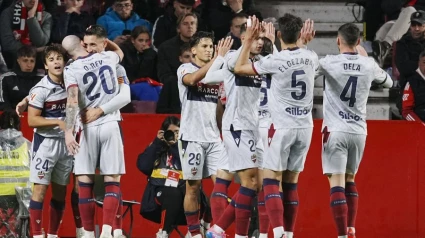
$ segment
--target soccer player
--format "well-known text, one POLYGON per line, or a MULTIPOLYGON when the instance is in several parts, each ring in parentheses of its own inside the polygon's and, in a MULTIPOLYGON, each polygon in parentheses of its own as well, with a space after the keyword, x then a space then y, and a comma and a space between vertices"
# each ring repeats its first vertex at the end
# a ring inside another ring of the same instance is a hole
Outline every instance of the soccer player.
MULTIPOLYGON (((180 66, 177 72, 179 93, 182 106, 181 124, 179 136, 179 150, 182 162, 183 178, 187 180, 184 206, 188 228, 193 238, 202 237, 200 231, 198 196, 200 189, 202 179, 210 176, 215 175, 219 159, 225 158, 226 154, 217 126, 216 117, 216 111, 218 96, 218 85, 208 85, 203 82, 204 77, 214 61, 213 56, 213 37, 211 33, 203 32, 197 32, 192 38, 190 42, 192 55, 193 53, 192 63, 187 63, 180 66)), ((216 55, 224 56, 230 48, 232 39, 228 38, 224 41, 220 41, 216 55)))
POLYGON ((376 83, 388 88, 392 86, 392 80, 388 74, 378 66, 374 60, 368 57, 364 50, 359 46, 360 40, 360 32, 357 26, 350 22, 341 26, 338 31, 337 42, 340 54, 336 55, 329 55, 320 60, 320 69, 319 74, 325 75, 323 101, 323 111, 324 116, 322 130, 323 143, 322 150, 322 161, 323 173, 328 177, 331 190, 330 205, 336 225, 339 238, 348 237, 355 238, 355 223, 358 205, 358 194, 354 180, 363 155, 367 133, 366 116, 366 106, 372 82, 376 83), (364 53, 359 56, 358 51, 364 53))
MULTIPOLYGON (((247 235, 249 226, 249 221, 250 214, 247 213, 246 209, 250 208, 251 203, 244 209, 237 209, 238 202, 237 198, 241 192, 244 193, 249 188, 243 187, 233 198, 231 204, 227 207, 227 190, 233 176, 227 171, 240 171, 239 173, 248 173, 250 169, 253 173, 257 173, 257 169, 252 165, 253 158, 255 166, 257 160, 260 168, 263 155, 263 144, 258 130, 259 126, 259 110, 260 92, 263 81, 266 81, 266 76, 262 77, 246 77, 234 74, 233 71, 241 49, 237 51, 228 52, 224 60, 223 70, 213 71, 211 68, 207 74, 206 81, 215 80, 224 80, 224 90, 226 93, 226 107, 223 118, 222 127, 224 142, 227 149, 230 161, 220 163, 214 188, 211 199, 211 203, 212 211, 218 214, 215 222, 217 224, 207 232, 207 237, 220 237, 224 236, 224 232, 236 218, 236 234, 242 236, 247 235), (232 165, 231 161, 236 159, 240 161, 249 160, 245 169, 232 165), (252 137, 248 136, 234 138, 232 135, 236 133, 246 133, 252 137), (232 127, 237 127, 234 129, 232 134, 232 127), (232 170, 232 166, 237 167, 232 170)), ((255 62, 261 58, 260 54, 263 48, 263 34, 255 40, 255 44, 251 45, 250 50, 250 59, 255 62)), ((267 237, 267 233, 269 226, 267 215, 264 210, 265 219, 261 219, 261 209, 265 208, 259 204, 260 222, 261 237, 267 237)), ((269 23, 270 34, 266 34, 274 42, 274 27, 269 23)), ((241 38, 244 43, 245 37, 246 25, 241 26, 241 38)), ((260 192, 258 196, 259 202, 264 201, 264 195, 260 192)), ((254 197, 255 196, 257 188, 261 188, 261 181, 256 189, 252 188, 254 197)), ((241 177, 242 185, 247 184, 241 177)), ((219 63, 218 59, 214 64, 219 63)))
POLYGON ((52 238, 57 237, 58 232, 62 219, 65 206, 66 187, 69 182, 70 174, 72 170, 72 156, 69 156, 66 149, 64 136, 65 124, 65 109, 67 97, 66 91, 64 87, 63 74, 66 53, 61 47, 55 46, 49 46, 45 49, 43 59, 45 67, 48 73, 38 84, 31 89, 30 94, 28 114, 28 123, 30 127, 35 128, 34 133, 32 149, 32 160, 30 164, 30 182, 34 183, 32 196, 29 207, 31 227, 31 231, 34 238, 45 238, 42 233, 43 217, 43 203, 46 192, 49 185, 51 182, 52 196, 50 203, 48 238, 52 238))
MULTIPOLYGON (((247 28, 247 38, 235 67, 235 73, 245 75, 272 74, 270 94, 268 99, 273 125, 269 133, 269 140, 266 152, 266 159, 263 164, 264 177, 263 184, 265 196, 265 204, 275 238, 285 237, 284 224, 284 216, 291 231, 295 221, 298 202, 297 185, 299 172, 303 170, 305 160, 311 142, 313 123, 311 112, 313 104, 313 93, 315 72, 318 67, 318 58, 315 52, 298 47, 297 43, 301 36, 303 24, 300 18, 290 14, 286 14, 278 20, 279 30, 278 34, 283 50, 276 55, 268 55, 258 62, 248 63, 249 48, 259 34, 260 26, 258 20, 253 16, 252 21, 252 26, 247 28), (285 209, 288 212, 284 214, 284 208, 279 190, 279 176, 282 176, 285 209)), ((312 35, 312 23, 307 21, 308 25, 304 31, 308 31, 312 35)), ((307 37, 303 37, 303 43, 308 43, 307 37)), ((292 232, 288 232, 288 236, 292 238, 292 232)))
POLYGON ((69 152, 75 156, 75 173, 79 182, 79 208, 85 232, 85 238, 94 238, 94 219, 93 178, 98 162, 100 170, 100 174, 104 176, 105 186, 105 196, 103 210, 103 223, 101 238, 107 238, 111 237, 113 221, 119 207, 120 187, 120 176, 125 173, 125 169, 122 138, 118 122, 122 120, 118 110, 105 114, 96 120, 83 125, 79 134, 79 143, 75 142, 74 127, 79 108, 83 110, 89 107, 98 107, 105 104, 118 94, 118 84, 116 68, 123 56, 122 52, 116 45, 116 51, 91 54, 87 53, 76 36, 68 36, 63 39, 62 45, 74 60, 65 70, 65 82, 68 94, 65 138, 69 152))

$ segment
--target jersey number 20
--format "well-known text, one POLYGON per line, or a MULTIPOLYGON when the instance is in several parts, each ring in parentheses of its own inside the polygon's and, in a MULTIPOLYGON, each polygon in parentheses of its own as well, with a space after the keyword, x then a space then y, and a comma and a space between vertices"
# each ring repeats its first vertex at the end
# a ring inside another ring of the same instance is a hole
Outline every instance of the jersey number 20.
POLYGON ((345 102, 349 101, 349 107, 354 107, 355 101, 356 103, 356 95, 357 81, 358 77, 352 76, 350 76, 345 86, 342 91, 341 96, 340 94, 340 99, 345 102), (350 95, 348 98, 347 94, 351 87, 350 95))
MULTIPOLYGON (((111 67, 107 65, 103 65, 99 70, 99 76, 100 78, 103 91, 107 94, 112 94, 115 92, 116 88, 114 81, 116 81, 116 80, 113 75, 113 71, 111 67), (113 86, 112 85, 112 89, 109 89, 106 80, 106 78, 108 78, 113 86), (105 71, 108 71, 110 76, 108 77, 105 76, 105 71)), ((98 78, 95 73, 91 72, 87 72, 83 77, 83 81, 84 85, 89 83, 88 78, 92 78, 92 81, 87 90, 86 93, 87 98, 91 101, 92 101, 100 97, 100 92, 99 92, 92 94, 93 90, 97 84, 98 78)))

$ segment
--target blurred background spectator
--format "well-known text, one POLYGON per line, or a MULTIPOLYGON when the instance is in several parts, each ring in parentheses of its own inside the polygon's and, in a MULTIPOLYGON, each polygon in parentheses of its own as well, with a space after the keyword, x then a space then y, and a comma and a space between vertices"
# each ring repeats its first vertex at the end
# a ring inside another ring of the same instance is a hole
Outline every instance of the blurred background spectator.
POLYGON ((18 50, 17 55, 17 61, 12 71, 4 74, 0 76, 1 87, 0 106, 0 110, 11 110, 15 109, 16 105, 23 99, 28 96, 30 89, 36 85, 41 79, 45 75, 38 75, 35 69, 36 61, 36 48, 31 46, 24 45, 18 50))
POLYGON ((152 49, 151 44, 151 36, 149 31, 146 27, 142 26, 138 26, 133 29, 131 34, 131 38, 120 45, 120 47, 124 53, 125 56, 121 64, 126 70, 128 79, 132 82, 137 79, 142 78, 149 78, 157 80, 157 73, 156 69, 157 59, 157 55, 156 51, 152 49))
POLYGON ((55 14, 53 20, 53 24, 51 42, 61 44, 61 43, 65 36, 72 35, 76 35, 82 39, 84 35, 85 30, 91 25, 95 24, 95 19, 87 12, 81 10, 84 4, 84 0, 65 0, 65 12, 60 11, 55 14))
MULTIPOLYGON (((44 8, 42 4, 37 0, 22 0, 22 2, 19 1, 15 2, 1 13, 0 18, 1 25, 0 38, 3 55, 9 68, 12 68, 16 60, 16 54, 19 48, 24 45, 31 45, 37 47, 37 52, 42 52, 46 44, 50 41, 50 37, 53 20, 51 14, 43 10, 44 8), (16 13, 20 16, 15 16, 16 13)), ((42 64, 37 65, 41 68, 42 64)))
POLYGON ((418 62, 419 66, 415 73, 407 79, 407 83, 404 89, 402 107, 402 114, 404 119, 411 121, 421 121, 425 124, 425 51, 421 51, 418 62))
POLYGON ((162 113, 179 114, 181 110, 179 95, 177 84, 177 70, 181 63, 179 60, 180 52, 181 54, 180 48, 183 44, 187 43, 197 30, 197 23, 198 23, 196 14, 192 13, 187 13, 178 20, 178 30, 177 28, 178 35, 164 42, 160 47, 158 51, 158 77, 163 86, 157 106, 157 113, 162 113))
POLYGON ((238 49, 241 47, 241 41, 240 37, 241 33, 241 26, 247 23, 248 15, 244 13, 239 13, 234 15, 231 21, 230 30, 230 31, 227 36, 231 36, 233 40, 233 43, 231 49, 237 50, 238 49))
POLYGON ((152 28, 151 23, 144 19, 141 19, 139 15, 133 12, 133 4, 131 0, 115 0, 113 6, 109 8, 104 15, 98 18, 97 24, 103 26, 107 30, 108 34, 108 39, 113 40, 116 44, 121 44, 128 39, 131 32, 135 27, 141 25, 147 27, 151 32, 152 28))

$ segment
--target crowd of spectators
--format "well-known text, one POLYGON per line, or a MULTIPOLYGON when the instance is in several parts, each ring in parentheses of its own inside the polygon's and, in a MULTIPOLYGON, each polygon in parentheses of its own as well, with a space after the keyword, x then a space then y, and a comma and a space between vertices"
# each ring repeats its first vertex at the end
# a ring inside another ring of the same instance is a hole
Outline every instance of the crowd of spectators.
POLYGON ((44 66, 41 60, 41 55, 45 47, 50 44, 61 43, 66 35, 77 35, 82 39, 87 28, 91 25, 97 24, 105 28, 108 34, 108 38, 118 44, 125 54, 122 64, 126 70, 130 82, 157 82, 163 85, 157 104, 156 113, 180 113, 181 109, 178 95, 176 71, 180 64, 190 62, 191 54, 187 42, 198 30, 213 31, 217 40, 229 35, 235 40, 234 49, 240 46, 240 26, 246 22, 248 14, 262 16, 254 8, 253 0, 143 0, 139 1, 127 0, 6 0, 0 2, 0 19, 2 23, 0 34, 0 44, 1 48, 0 61, 0 110, 11 109, 28 94, 29 89, 45 74, 44 66))

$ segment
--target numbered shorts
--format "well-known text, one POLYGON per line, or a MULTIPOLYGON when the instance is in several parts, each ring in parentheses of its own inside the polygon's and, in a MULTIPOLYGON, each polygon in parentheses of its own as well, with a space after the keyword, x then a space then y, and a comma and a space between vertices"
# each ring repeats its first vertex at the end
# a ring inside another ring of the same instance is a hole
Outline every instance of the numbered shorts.
POLYGON ((200 180, 216 174, 218 163, 221 158, 226 156, 226 152, 222 142, 214 142, 210 143, 179 140, 178 143, 179 150, 182 166, 183 175, 183 179, 188 180, 200 180))
POLYGON ((293 128, 289 129, 285 128, 275 130, 272 125, 268 134, 269 143, 268 143, 266 151, 266 159, 264 163, 264 168, 274 171, 283 171, 288 170, 296 172, 300 172, 303 171, 306 158, 310 145, 312 136, 313 128, 293 128))
POLYGON ((223 130, 222 134, 224 143, 227 150, 229 165, 229 171, 234 172, 252 168, 262 168, 263 164, 262 162, 264 150, 262 141, 259 134, 258 130, 254 131, 248 130, 241 130, 237 131, 233 130, 227 131, 223 130))
POLYGON ((366 139, 366 135, 348 133, 344 132, 326 132, 326 127, 322 134, 323 141, 322 150, 322 166, 324 174, 356 174, 363 156, 365 145, 366 139))
POLYGON ((42 136, 34 132, 32 147, 32 159, 30 165, 30 182, 39 184, 48 185, 52 182, 61 185, 68 185, 72 168, 73 157, 68 155, 68 153, 64 138, 51 138, 42 136))
POLYGON ((112 121, 96 126, 86 127, 80 132, 79 139, 79 143, 80 147, 78 152, 75 157, 74 171, 76 175, 95 174, 96 168, 99 168, 101 175, 120 175, 125 174, 125 167, 123 143, 121 130, 118 121, 112 121))

